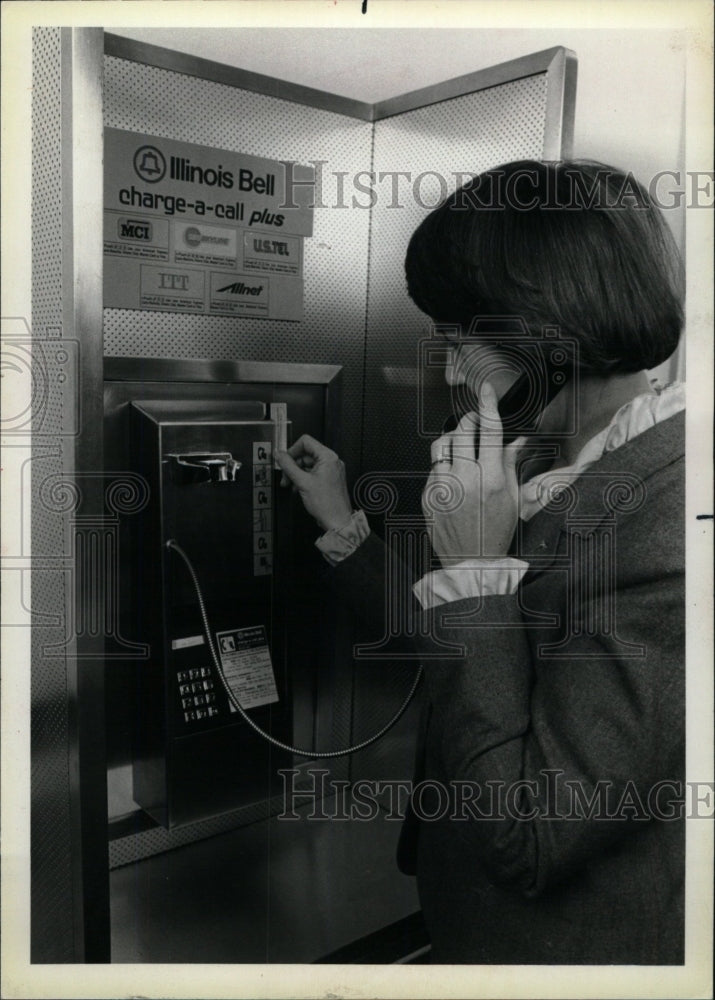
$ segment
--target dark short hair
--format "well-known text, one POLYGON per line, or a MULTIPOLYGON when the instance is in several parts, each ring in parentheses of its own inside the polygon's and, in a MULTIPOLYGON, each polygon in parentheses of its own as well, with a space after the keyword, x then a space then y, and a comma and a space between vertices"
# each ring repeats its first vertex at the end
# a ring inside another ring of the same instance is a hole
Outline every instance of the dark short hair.
POLYGON ((643 186, 630 174, 594 161, 545 162, 528 160, 510 163, 478 175, 424 218, 410 240, 405 265, 409 294, 420 309, 437 322, 460 324, 465 332, 475 317, 520 316, 532 335, 540 335, 544 327, 555 327, 578 343, 580 367, 596 373, 630 372, 656 367, 675 351, 682 327, 682 264, 668 225, 643 186))

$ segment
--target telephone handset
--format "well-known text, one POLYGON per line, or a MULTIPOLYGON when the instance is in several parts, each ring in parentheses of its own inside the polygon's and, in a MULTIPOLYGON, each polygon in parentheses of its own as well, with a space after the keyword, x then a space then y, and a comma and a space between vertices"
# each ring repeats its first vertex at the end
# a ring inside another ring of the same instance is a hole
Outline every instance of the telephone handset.
MULTIPOLYGON (((567 378, 562 365, 547 364, 544 370, 539 373, 532 371, 522 373, 502 397, 497 406, 503 429, 503 444, 507 445, 521 435, 530 435, 537 432, 542 413, 566 383, 567 378)), ((444 423, 442 433, 449 433, 457 427, 461 415, 453 412, 444 423)), ((475 450, 478 455, 479 439, 479 426, 475 432, 475 450)))

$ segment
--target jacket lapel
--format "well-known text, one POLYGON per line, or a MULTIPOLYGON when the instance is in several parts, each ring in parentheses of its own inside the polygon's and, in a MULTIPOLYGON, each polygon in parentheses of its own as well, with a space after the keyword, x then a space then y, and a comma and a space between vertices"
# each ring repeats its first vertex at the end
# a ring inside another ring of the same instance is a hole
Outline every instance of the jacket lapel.
POLYGON ((567 485, 563 492, 527 521, 518 523, 512 554, 529 563, 529 569, 522 581, 522 587, 554 565, 559 554, 562 536, 570 531, 596 530, 604 521, 638 508, 645 499, 645 481, 652 475, 684 455, 684 412, 680 412, 635 437, 620 447, 606 454, 567 485))

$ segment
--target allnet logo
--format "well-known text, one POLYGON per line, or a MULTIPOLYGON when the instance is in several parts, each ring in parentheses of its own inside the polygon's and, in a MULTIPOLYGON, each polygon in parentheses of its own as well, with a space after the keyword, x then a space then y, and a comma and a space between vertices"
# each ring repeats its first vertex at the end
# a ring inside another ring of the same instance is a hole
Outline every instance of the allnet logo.
POLYGON ((242 282, 234 282, 220 288, 216 289, 216 293, 225 293, 233 295, 241 295, 258 296, 263 292, 264 288, 263 284, 256 286, 253 285, 249 286, 242 282))

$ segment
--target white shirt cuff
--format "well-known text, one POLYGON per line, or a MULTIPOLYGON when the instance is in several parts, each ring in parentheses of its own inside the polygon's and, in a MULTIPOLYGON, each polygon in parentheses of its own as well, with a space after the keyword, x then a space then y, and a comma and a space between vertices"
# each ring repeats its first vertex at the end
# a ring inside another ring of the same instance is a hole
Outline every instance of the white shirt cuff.
POLYGON ((428 573, 413 586, 413 593, 425 610, 447 603, 471 597, 500 596, 514 594, 529 567, 527 562, 511 557, 504 557, 497 559, 470 559, 450 567, 428 573))
POLYGON ((370 534, 370 529, 365 515, 362 510, 354 511, 349 521, 339 529, 331 529, 316 540, 315 545, 322 553, 325 559, 332 565, 336 565, 354 552, 370 534))

